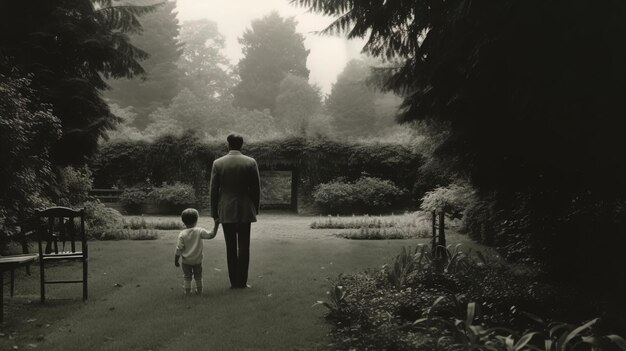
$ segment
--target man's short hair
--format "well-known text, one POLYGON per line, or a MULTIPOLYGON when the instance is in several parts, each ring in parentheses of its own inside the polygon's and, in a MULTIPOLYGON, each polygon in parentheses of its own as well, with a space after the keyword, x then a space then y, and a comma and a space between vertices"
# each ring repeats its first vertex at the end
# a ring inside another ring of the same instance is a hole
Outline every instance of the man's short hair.
POLYGON ((235 133, 231 133, 227 138, 228 146, 229 144, 229 149, 234 150, 241 150, 241 148, 243 144, 243 137, 240 135, 235 133))
POLYGON ((199 216, 199 214, 197 210, 193 208, 187 208, 182 212, 181 217, 181 218, 183 222, 186 226, 192 226, 196 224, 198 220, 199 216))

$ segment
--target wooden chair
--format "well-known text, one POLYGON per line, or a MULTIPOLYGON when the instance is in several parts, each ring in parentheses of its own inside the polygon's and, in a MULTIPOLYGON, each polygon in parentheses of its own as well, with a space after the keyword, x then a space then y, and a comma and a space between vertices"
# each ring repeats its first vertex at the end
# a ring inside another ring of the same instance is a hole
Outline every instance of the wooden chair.
POLYGON ((83 300, 87 300, 88 296, 88 248, 85 230, 85 214, 84 209, 76 210, 65 207, 52 207, 37 212, 37 216, 40 218, 41 222, 38 232, 38 240, 40 271, 41 297, 41 302, 45 303, 45 286, 49 284, 82 283, 83 287, 83 300), (62 261, 78 261, 82 262, 82 280, 64 280, 46 281, 45 276, 45 269, 52 263, 62 261), (76 223, 76 219, 79 219, 79 223, 76 223), (58 249, 61 244, 61 250, 58 249))
POLYGON ((15 270, 21 267, 25 267, 28 275, 30 275, 30 265, 37 259, 38 255, 36 254, 30 254, 28 251, 28 236, 33 233, 32 226, 28 226, 31 224, 25 221, 20 226, 20 232, 15 236, 12 239, 20 243, 22 247, 22 254, 18 255, 0 256, 0 323, 3 323, 4 298, 4 272, 10 272, 10 297, 13 298, 15 285, 15 270))

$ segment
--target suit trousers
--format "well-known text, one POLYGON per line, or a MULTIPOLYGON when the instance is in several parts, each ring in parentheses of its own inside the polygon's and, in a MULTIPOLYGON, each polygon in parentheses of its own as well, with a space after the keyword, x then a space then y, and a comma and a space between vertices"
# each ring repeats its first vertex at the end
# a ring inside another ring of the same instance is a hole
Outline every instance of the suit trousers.
POLYGON ((247 283, 249 263, 250 241, 251 222, 245 222, 241 223, 222 223, 226 245, 228 270, 231 287, 236 288, 245 288, 247 283))

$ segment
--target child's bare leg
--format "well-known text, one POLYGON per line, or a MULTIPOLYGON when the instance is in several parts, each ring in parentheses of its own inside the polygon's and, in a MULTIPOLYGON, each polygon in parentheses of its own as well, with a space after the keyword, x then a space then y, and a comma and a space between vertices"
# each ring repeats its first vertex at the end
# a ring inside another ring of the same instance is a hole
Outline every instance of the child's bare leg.
POLYGON ((188 265, 187 265, 183 263, 182 265, 184 282, 183 280, 184 286, 183 284, 185 294, 187 295, 191 293, 192 270, 192 266, 188 265))
POLYGON ((200 264, 195 266, 194 267, 194 278, 196 285, 196 290, 197 294, 201 294, 203 290, 202 270, 202 265, 200 264))

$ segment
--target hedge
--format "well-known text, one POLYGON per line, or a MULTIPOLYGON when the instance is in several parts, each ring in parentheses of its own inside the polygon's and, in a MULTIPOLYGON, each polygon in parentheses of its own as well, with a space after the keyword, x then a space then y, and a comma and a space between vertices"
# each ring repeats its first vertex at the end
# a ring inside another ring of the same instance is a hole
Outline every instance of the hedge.
MULTIPOLYGON (((344 142, 322 138, 309 139, 297 137, 245 144, 242 151, 247 155, 255 158, 261 170, 299 170, 301 184, 306 196, 310 195, 316 185, 328 182, 340 177, 350 180, 355 180, 362 176, 367 176, 390 180, 397 185, 410 191, 415 204, 431 185, 421 180, 420 169, 423 158, 414 145, 344 142)), ((157 186, 166 183, 184 182, 193 185, 196 190, 208 187, 212 162, 217 158, 227 153, 226 142, 202 142, 191 132, 180 137, 172 136, 164 136, 152 142, 138 141, 122 141, 107 143, 102 145, 90 164, 94 177, 94 188, 124 188, 147 182, 157 186)))

